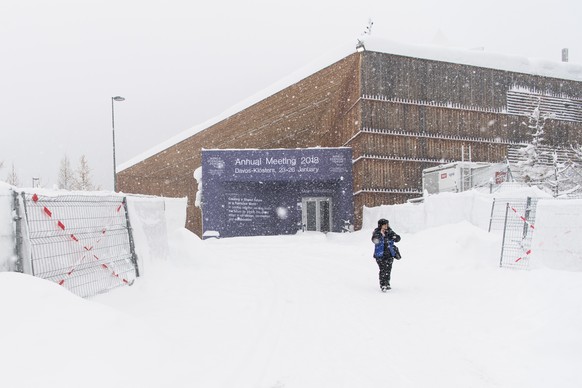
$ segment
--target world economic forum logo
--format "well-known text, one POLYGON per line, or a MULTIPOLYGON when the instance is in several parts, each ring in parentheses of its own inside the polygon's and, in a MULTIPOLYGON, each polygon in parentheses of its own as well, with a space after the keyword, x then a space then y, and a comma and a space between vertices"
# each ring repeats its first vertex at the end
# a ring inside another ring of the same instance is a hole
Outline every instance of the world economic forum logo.
POLYGON ((345 156, 342 154, 334 154, 330 159, 330 161, 336 165, 344 165, 346 160, 345 156))
POLYGON ((214 156, 215 157, 210 157, 207 162, 210 167, 209 172, 212 175, 220 175, 224 172, 225 164, 224 160, 220 157, 214 156))

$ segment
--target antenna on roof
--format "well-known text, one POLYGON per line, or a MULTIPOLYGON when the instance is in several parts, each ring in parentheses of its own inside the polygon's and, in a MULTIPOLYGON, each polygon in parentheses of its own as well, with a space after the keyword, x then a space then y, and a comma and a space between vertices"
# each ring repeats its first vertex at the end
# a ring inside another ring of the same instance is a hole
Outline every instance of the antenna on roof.
MULTIPOLYGON (((367 36, 371 35, 372 30, 373 22, 371 18, 369 18, 368 23, 364 31, 361 35, 362 36, 367 36)), ((362 39, 357 39, 356 51, 361 52, 361 51, 365 51, 364 40, 362 39)))
POLYGON ((371 18, 369 18, 368 22, 368 26, 366 28, 364 32, 364 35, 371 35, 372 30, 373 22, 371 18))

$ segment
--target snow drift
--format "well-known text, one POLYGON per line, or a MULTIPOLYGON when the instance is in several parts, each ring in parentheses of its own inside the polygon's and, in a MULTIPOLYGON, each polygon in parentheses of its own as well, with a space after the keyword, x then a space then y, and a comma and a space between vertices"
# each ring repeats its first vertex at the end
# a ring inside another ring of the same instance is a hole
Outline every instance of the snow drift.
MULTIPOLYGON (((0 344, 1 386, 14 387, 233 387, 425 387, 579 387, 582 383, 578 368, 582 361, 582 302, 582 272, 564 262, 558 271, 543 263, 529 271, 504 270, 498 266, 500 236, 474 224, 478 221, 458 220, 460 214, 474 214, 469 210, 436 211, 429 205, 420 219, 430 221, 414 231, 406 231, 408 204, 398 209, 389 207, 368 210, 371 224, 377 214, 386 215, 403 238, 399 245, 404 258, 394 264, 392 290, 387 294, 379 292, 377 267, 372 257, 371 229, 367 226, 360 232, 340 234, 302 233, 298 235, 201 240, 183 228, 168 228, 167 260, 151 259, 144 276, 132 286, 86 300, 74 296, 58 285, 22 274, 0 272, 0 344)), ((550 237, 555 252, 572 251, 572 257, 582 257, 582 251, 576 243, 555 238, 558 229, 570 227, 575 234, 580 223, 572 209, 580 209, 580 202, 541 200, 538 216, 539 249, 544 250, 550 237)), ((485 201, 479 193, 472 200, 449 194, 436 201, 449 208, 485 201)), ((144 238, 157 229, 142 227, 144 238)))

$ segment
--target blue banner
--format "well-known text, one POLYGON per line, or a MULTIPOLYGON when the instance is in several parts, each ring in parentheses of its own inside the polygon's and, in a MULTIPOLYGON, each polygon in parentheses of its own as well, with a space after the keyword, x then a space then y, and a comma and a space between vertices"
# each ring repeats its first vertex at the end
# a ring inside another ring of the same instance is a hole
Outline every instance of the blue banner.
POLYGON ((211 150, 202 150, 202 198, 203 230, 206 235, 218 235, 222 237, 285 234, 292 234, 305 229, 306 224, 314 224, 331 231, 342 232, 353 219, 353 199, 351 147, 334 148, 280 149, 259 150, 255 149, 211 150), (315 214, 309 214, 311 223, 306 222, 306 201, 310 201, 310 208, 315 207, 315 214))

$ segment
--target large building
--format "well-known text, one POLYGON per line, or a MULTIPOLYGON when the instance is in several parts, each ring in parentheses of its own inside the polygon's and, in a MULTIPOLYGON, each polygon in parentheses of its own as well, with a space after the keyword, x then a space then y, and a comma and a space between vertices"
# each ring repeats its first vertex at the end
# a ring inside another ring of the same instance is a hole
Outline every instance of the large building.
POLYGON ((477 162, 503 162, 513 150, 531 141, 531 130, 524 123, 537 107, 546 118, 544 143, 549 147, 568 148, 574 144, 582 144, 582 66, 567 63, 538 61, 479 52, 411 47, 369 40, 358 50, 321 68, 207 127, 198 129, 165 147, 154 150, 146 157, 126 163, 118 174, 118 188, 125 192, 188 197, 187 228, 200 235, 202 230, 201 211, 194 204, 198 185, 192 174, 202 163, 201 149, 262 149, 328 147, 348 147, 352 149, 354 221, 356 229, 361 226, 362 207, 399 203, 422 195, 422 170, 445 163, 466 160, 477 162))

